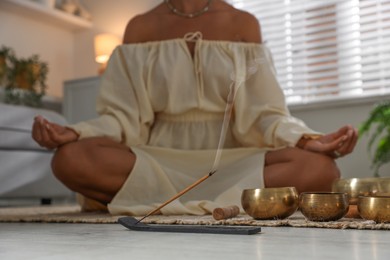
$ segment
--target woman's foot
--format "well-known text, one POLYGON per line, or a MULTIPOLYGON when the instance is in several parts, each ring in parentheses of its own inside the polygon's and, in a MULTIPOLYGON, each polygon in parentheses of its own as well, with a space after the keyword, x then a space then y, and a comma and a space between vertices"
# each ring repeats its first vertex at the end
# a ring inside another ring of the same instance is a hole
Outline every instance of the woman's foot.
POLYGON ((78 193, 77 193, 76 197, 77 201, 81 207, 81 211, 84 212, 108 212, 108 210, 107 206, 97 201, 86 197, 78 193))

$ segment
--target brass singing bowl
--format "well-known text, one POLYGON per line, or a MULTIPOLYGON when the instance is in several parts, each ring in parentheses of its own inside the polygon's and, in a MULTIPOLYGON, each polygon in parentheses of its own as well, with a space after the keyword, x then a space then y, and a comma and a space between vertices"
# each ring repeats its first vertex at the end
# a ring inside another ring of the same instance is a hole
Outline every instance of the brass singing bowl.
POLYGON ((332 192, 346 192, 349 196, 349 201, 350 205, 357 205, 359 196, 368 196, 375 195, 379 193, 390 193, 390 178, 360 178, 340 179, 335 181, 332 185, 332 192))
POLYGON ((286 218, 290 216, 297 210, 298 206, 298 193, 295 187, 283 187, 279 188, 270 188, 248 189, 243 190, 241 198, 241 203, 244 210, 247 214, 257 220, 282 219, 286 218))
POLYGON ((362 196, 358 198, 358 211, 360 215, 363 219, 370 220, 381 223, 390 223, 390 196, 362 196))
POLYGON ((300 194, 299 199, 299 207, 302 213, 308 220, 315 221, 334 221, 339 219, 343 217, 347 214, 349 207, 349 202, 347 193, 337 192, 305 192, 300 194))

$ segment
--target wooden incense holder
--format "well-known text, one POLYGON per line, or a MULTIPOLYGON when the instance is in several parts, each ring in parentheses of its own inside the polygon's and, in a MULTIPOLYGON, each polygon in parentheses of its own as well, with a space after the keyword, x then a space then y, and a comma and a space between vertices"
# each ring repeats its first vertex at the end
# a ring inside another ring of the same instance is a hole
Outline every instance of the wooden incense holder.
POLYGON ((240 211, 238 206, 234 205, 232 206, 221 208, 215 208, 213 212, 213 216, 215 220, 221 220, 225 219, 232 218, 238 215, 240 211))

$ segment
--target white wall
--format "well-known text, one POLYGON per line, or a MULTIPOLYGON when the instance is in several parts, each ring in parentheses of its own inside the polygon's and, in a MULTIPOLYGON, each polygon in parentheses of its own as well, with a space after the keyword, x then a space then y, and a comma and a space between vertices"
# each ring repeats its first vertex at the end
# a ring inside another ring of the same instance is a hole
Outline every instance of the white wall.
POLYGON ((38 54, 43 61, 47 62, 49 66, 48 82, 48 95, 58 97, 62 97, 62 83, 64 79, 73 77, 74 73, 73 61, 74 43, 72 32, 46 22, 41 22, 22 15, 4 10, 0 9, 0 46, 4 45, 14 49, 16 56, 23 58, 27 58, 34 54, 38 54))
POLYGON ((93 27, 89 29, 74 32, 46 21, 41 21, 38 16, 34 17, 30 15, 26 15, 22 12, 6 9, 0 2, 0 46, 4 45, 14 49, 17 56, 26 58, 34 54, 38 54, 42 60, 47 62, 49 66, 48 83, 47 95, 60 99, 63 95, 63 82, 66 80, 88 77, 96 75, 99 66, 94 62, 94 52, 93 39, 95 34, 103 32, 113 33, 121 37, 127 23, 135 14, 145 12, 161 1, 159 0, 117 0, 113 1, 101 0, 82 0, 80 1, 91 14, 93 19, 93 27))
POLYGON ((101 0, 84 0, 83 3, 84 7, 92 14, 94 27, 90 30, 86 31, 77 34, 75 40, 75 78, 82 78, 87 76, 96 75, 99 66, 94 61, 93 39, 96 34, 101 33, 111 33, 116 35, 121 38, 128 22, 132 17, 140 13, 142 13, 150 9, 162 1, 160 0, 117 0, 113 1, 101 0))
POLYGON ((134 16, 138 14, 143 13, 150 9, 161 2, 163 0, 117 0, 113 1, 101 0, 83 0, 84 6, 93 14, 94 18, 94 26, 104 32, 111 32, 120 36, 122 36, 123 32, 128 21, 134 16))

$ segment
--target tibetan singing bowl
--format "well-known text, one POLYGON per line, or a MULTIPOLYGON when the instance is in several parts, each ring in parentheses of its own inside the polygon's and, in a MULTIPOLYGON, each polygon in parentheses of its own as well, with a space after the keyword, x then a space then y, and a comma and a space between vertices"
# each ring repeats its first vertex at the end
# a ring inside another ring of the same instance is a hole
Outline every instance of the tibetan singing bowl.
POLYGON ((297 190, 293 187, 284 187, 280 188, 269 188, 249 189, 243 190, 241 198, 241 203, 243 208, 247 214, 255 219, 260 220, 279 219, 283 219, 288 217, 296 211, 298 207, 298 195, 297 190))
POLYGON ((390 193, 390 178, 353 178, 349 179, 340 179, 335 181, 332 186, 332 192, 346 192, 349 196, 349 203, 352 205, 356 205, 358 201, 359 196, 366 196, 375 195, 378 193, 390 193))
POLYGON ((360 215, 363 219, 370 220, 381 223, 390 223, 390 196, 361 196, 358 200, 358 211, 360 215))
POLYGON ((334 221, 339 219, 345 216, 348 211, 349 207, 349 203, 348 194, 340 192, 339 193, 333 192, 305 192, 300 194, 299 199, 299 206, 302 213, 308 220, 315 221, 334 221))

